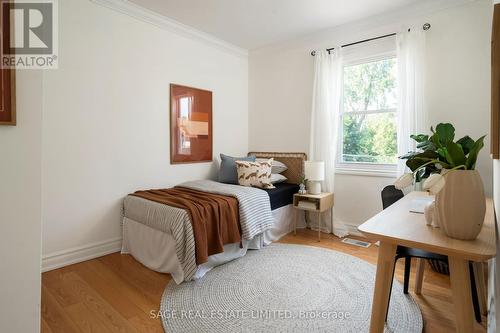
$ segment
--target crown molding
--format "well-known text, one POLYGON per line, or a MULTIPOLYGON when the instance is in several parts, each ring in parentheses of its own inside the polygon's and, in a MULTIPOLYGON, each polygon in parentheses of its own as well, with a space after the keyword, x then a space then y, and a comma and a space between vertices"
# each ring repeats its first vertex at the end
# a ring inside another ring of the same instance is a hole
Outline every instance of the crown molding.
POLYGON ((242 57, 248 57, 248 50, 237 46, 227 42, 214 36, 196 29, 167 17, 125 0, 88 0, 93 3, 108 8, 144 22, 154 25, 160 28, 194 40, 203 42, 210 46, 217 48, 228 53, 242 57))

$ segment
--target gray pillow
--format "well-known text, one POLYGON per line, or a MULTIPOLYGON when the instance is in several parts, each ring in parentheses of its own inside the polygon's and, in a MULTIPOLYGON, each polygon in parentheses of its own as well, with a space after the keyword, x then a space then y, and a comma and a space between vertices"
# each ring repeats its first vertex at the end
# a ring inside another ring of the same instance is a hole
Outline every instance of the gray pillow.
POLYGON ((255 162, 256 158, 255 156, 243 157, 233 157, 220 153, 221 162, 219 172, 219 182, 223 183, 234 184, 238 185, 238 177, 236 163, 235 161, 246 161, 255 162))
POLYGON ((280 174, 276 173, 272 173, 270 179, 271 184, 276 184, 281 183, 286 181, 287 179, 286 177, 280 174))
MULTIPOLYGON (((286 171, 288 168, 285 164, 279 161, 275 160, 273 160, 272 165, 272 174, 280 174, 286 171)), ((257 158, 256 161, 259 162, 269 160, 266 158, 257 158)))

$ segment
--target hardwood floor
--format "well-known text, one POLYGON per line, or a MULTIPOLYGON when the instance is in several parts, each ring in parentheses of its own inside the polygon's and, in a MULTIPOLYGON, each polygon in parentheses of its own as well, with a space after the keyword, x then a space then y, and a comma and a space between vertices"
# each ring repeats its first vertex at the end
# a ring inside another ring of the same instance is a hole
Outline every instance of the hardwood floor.
MULTIPOLYGON (((144 267, 130 256, 116 253, 110 255, 48 272, 42 274, 42 297, 41 301, 42 315, 41 331, 46 333, 97 332, 163 332, 160 320, 150 318, 150 312, 159 310, 160 299, 166 285, 171 280, 170 275, 157 273, 144 267)), ((423 315, 425 325, 424 332, 454 332, 454 319, 449 278, 434 272, 426 268, 421 296, 413 294, 413 285, 416 266, 413 264, 410 288, 412 295, 419 305, 423 315)), ((339 239, 331 235, 322 234, 322 241, 318 244, 316 232, 309 230, 298 230, 296 235, 290 234, 284 237, 280 242, 310 245, 337 250, 360 258, 374 264, 376 263, 378 247, 373 245, 367 249, 342 243, 339 239)), ((403 278, 403 261, 399 261, 396 270, 396 277, 400 282, 403 278)), ((483 316, 482 325, 475 323, 475 332, 486 332, 486 320, 483 316)))

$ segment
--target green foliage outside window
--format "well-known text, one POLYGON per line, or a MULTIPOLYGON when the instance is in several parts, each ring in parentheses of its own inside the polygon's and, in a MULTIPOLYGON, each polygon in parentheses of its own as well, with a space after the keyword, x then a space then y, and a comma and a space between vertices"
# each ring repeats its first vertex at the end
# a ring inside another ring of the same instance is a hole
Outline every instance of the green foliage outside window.
POLYGON ((396 86, 396 59, 393 58, 350 66, 344 67, 343 115, 342 119, 343 131, 342 158, 343 162, 379 163, 386 164, 394 164, 397 160, 396 116, 395 111, 397 105, 396 86), (372 113, 369 111, 377 111, 372 113))

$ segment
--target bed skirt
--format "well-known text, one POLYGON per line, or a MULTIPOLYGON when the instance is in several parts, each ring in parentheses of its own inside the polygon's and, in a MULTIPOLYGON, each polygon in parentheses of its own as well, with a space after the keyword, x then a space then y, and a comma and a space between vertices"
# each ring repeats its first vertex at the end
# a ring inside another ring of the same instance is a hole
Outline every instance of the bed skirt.
MULTIPOLYGON (((126 254, 130 254, 137 260, 150 269, 163 273, 170 273, 175 282, 179 284, 185 280, 185 274, 176 254, 175 240, 171 234, 166 232, 160 231, 151 227, 131 219, 124 217, 123 222, 123 236, 122 249, 121 253, 126 254)), ((273 227, 247 241, 243 241, 243 246, 241 249, 239 243, 233 244, 228 244, 224 246, 224 252, 210 256, 209 255, 208 262, 198 266, 193 279, 198 279, 202 277, 214 267, 244 256, 248 250, 257 250, 279 239, 293 230, 295 222, 298 228, 303 228, 306 226, 303 211, 294 209, 292 205, 288 205, 272 211, 272 215, 274 220, 273 227)))

